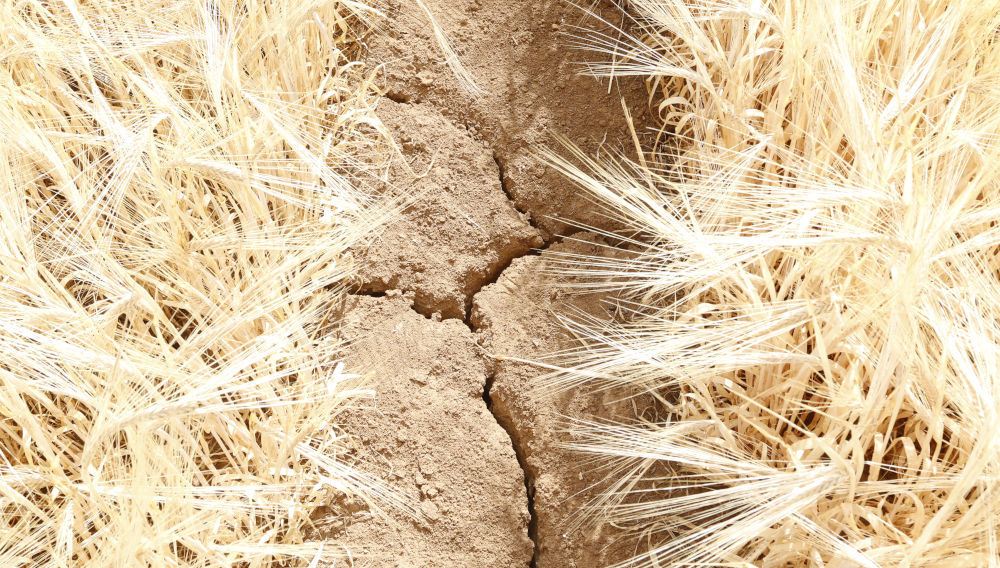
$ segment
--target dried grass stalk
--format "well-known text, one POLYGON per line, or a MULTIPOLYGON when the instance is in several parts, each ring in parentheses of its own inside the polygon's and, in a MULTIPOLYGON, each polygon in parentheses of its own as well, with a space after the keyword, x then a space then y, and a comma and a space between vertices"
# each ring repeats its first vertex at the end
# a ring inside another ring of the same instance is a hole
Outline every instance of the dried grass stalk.
POLYGON ((354 62, 356 39, 377 14, 361 3, 344 0, 71 1, 15 0, 0 7, 0 439, 0 567, 245 567, 326 565, 347 553, 335 544, 307 538, 312 515, 323 507, 335 512, 352 501, 392 502, 392 492, 351 467, 349 438, 335 425, 339 411, 371 394, 337 364, 340 344, 331 332, 330 305, 352 268, 345 252, 391 211, 364 181, 385 165, 387 134, 372 112, 378 94, 371 71, 354 62))
POLYGON ((838 0, 631 0, 643 37, 620 40, 589 36, 581 43, 614 59, 591 70, 602 76, 647 76, 667 130, 676 133, 648 159, 660 167, 552 156, 552 162, 629 229, 625 243, 635 253, 625 260, 562 257, 559 269, 621 292, 627 317, 619 323, 583 321, 572 324, 590 340, 571 368, 554 379, 553 388, 625 386, 656 398, 655 417, 644 422, 577 424, 578 446, 608 467, 609 489, 592 504, 596 520, 629 528, 649 549, 622 566, 1000 567, 1000 257, 1000 40, 1000 5, 996 1, 838 0))

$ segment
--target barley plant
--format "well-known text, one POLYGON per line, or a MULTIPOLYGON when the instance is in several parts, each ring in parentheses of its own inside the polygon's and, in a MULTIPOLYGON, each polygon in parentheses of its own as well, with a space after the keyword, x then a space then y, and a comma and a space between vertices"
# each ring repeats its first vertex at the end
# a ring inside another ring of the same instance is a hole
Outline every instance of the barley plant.
POLYGON ((380 14, 353 0, 67 0, 10 0, 0 10, 0 349, 0 567, 212 567, 330 566, 349 552, 316 536, 316 523, 349 507, 393 504, 400 499, 383 484, 360 473, 351 458, 351 441, 336 421, 345 408, 368 404, 371 392, 339 364, 342 343, 334 332, 333 305, 352 270, 349 250, 393 211, 392 198, 378 183, 391 142, 372 111, 379 94, 375 71, 358 62, 362 39, 380 14))
POLYGON ((574 150, 548 154, 548 158, 623 228, 615 233, 625 259, 561 256, 556 269, 617 292, 620 317, 612 321, 578 320, 568 323, 587 340, 566 370, 549 378, 550 388, 627 388, 634 392, 643 416, 577 423, 575 446, 607 469, 606 486, 587 511, 590 521, 613 524, 630 535, 639 554, 621 567, 1000 567, 1000 225, 1000 3, 992 0, 630 0, 635 31, 620 38, 579 32, 578 46, 598 52, 606 62, 589 68, 597 77, 644 77, 662 122, 655 145, 637 159, 594 159, 574 150))

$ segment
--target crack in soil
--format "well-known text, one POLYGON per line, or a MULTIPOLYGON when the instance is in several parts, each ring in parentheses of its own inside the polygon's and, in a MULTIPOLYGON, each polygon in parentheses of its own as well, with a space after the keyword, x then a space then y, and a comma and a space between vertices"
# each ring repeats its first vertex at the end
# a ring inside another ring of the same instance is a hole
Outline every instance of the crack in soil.
MULTIPOLYGON (((532 554, 528 567, 535 568, 538 551, 538 518, 534 505, 534 487, 535 481, 527 466, 525 452, 520 441, 520 435, 514 426, 501 419, 495 411, 491 395, 496 375, 494 370, 487 374, 483 390, 482 399, 487 409, 508 436, 518 464, 523 474, 527 502, 526 504, 529 515, 528 536, 532 543, 532 554)), ((465 318, 437 318, 427 314, 419 309, 415 302, 410 303, 411 310, 432 321, 445 321, 452 319, 460 321, 474 334, 480 330, 472 323, 472 307, 475 295, 488 285, 497 282, 507 268, 517 259, 527 256, 540 255, 547 246, 542 249, 534 249, 529 252, 512 258, 497 270, 494 277, 469 294, 465 318)), ((366 292, 353 290, 352 295, 379 298, 384 298, 389 295, 384 292, 366 292)), ((480 356, 489 357, 485 353, 480 356)))
MULTIPOLYGON (((424 0, 461 49, 460 55, 488 93, 479 100, 467 95, 444 64, 423 13, 411 3, 389 0, 389 40, 372 42, 379 60, 386 63, 384 97, 397 104, 416 105, 398 116, 427 115, 433 109, 470 134, 478 146, 457 153, 464 160, 447 166, 458 173, 458 190, 481 198, 488 192, 490 204, 469 203, 486 211, 503 202, 492 182, 486 193, 483 186, 497 177, 507 202, 524 221, 510 221, 512 211, 503 211, 507 230, 534 228, 542 241, 517 237, 516 242, 487 247, 475 236, 452 242, 450 235, 429 242, 444 245, 454 256, 478 255, 476 264, 467 263, 454 272, 462 281, 430 299, 416 300, 420 290, 433 291, 438 281, 396 278, 391 288, 414 294, 410 309, 433 321, 461 320, 479 343, 487 341, 488 325, 472 314, 477 295, 488 286, 497 283, 518 258, 535 255, 564 240, 561 234, 602 227, 604 222, 581 198, 574 184, 535 162, 526 149, 553 145, 553 133, 577 141, 587 153, 604 150, 606 140, 629 139, 621 119, 620 101, 623 96, 640 108, 648 96, 640 80, 629 90, 612 93, 607 85, 580 76, 562 34, 587 19, 580 6, 561 0, 527 1, 473 0, 424 0), (449 304, 445 314, 435 314, 432 305, 439 306, 449 304), (490 152, 498 171, 488 170, 490 152)), ((547 558, 575 557, 574 564, 592 564, 594 560, 569 549, 549 529, 553 513, 536 469, 528 470, 529 440, 532 466, 559 468, 546 461, 547 438, 540 436, 532 422, 515 421, 507 410, 512 398, 524 396, 482 346, 477 352, 487 364, 482 392, 483 404, 508 436, 523 475, 529 518, 527 530, 532 546, 529 567, 552 562, 547 558)), ((600 24, 605 9, 618 16, 620 0, 593 0, 593 33, 614 34, 617 27, 600 24)), ((505 525, 497 530, 518 540, 517 561, 527 560, 527 543, 523 541, 523 516, 516 526, 505 525)), ((493 321, 493 331, 520 323, 512 310, 493 321)), ((430 134, 439 135, 444 129, 428 126, 430 134)), ((518 495, 504 506, 517 507, 518 495)), ((431 254, 420 248, 409 254, 431 254)), ((505 450, 503 461, 513 469, 505 450)), ((461 131, 448 136, 466 136, 461 131)), ((592 554, 586 546, 581 554, 592 554)))
MULTIPOLYGON (((495 411, 491 395, 496 375, 495 370, 488 373, 483 390, 482 398, 488 410, 509 438, 519 466, 523 473, 529 517, 528 536, 532 543, 532 556, 528 564, 529 568, 536 568, 539 548, 538 533, 538 517, 534 504, 535 480, 527 466, 525 450, 522 446, 520 434, 513 424, 507 424, 495 411)), ((479 331, 472 321, 474 297, 488 285, 496 283, 506 270, 519 258, 541 255, 553 242, 546 240, 541 248, 530 250, 523 254, 514 256, 504 263, 500 263, 493 276, 469 294, 466 300, 466 313, 465 322, 468 328, 475 333, 479 331)), ((495 151, 493 157, 498 169, 501 187, 508 199, 516 209, 520 210, 509 192, 503 166, 495 151)), ((533 227, 538 228, 530 214, 523 212, 533 227)), ((485 352, 482 356, 489 357, 485 352)))
POLYGON ((491 393, 495 378, 495 372, 488 374, 482 397, 487 408, 507 434, 511 441, 519 467, 522 469, 527 499, 527 507, 529 514, 528 536, 532 543, 532 554, 529 564, 529 568, 536 568, 537 564, 538 544, 538 518, 534 505, 534 479, 529 473, 523 448, 518 441, 520 437, 513 426, 505 424, 494 411, 491 393))
POLYGON ((531 211, 524 208, 519 205, 510 190, 508 181, 505 174, 505 166, 496 151, 493 151, 492 156, 498 170, 501 188, 503 192, 512 205, 517 211, 525 216, 530 226, 542 233, 545 246, 549 244, 548 232, 539 227, 531 211))
MULTIPOLYGON (((527 508, 529 515, 528 536, 532 543, 532 554, 528 566, 532 568, 536 568, 538 551, 538 518, 534 505, 535 480, 527 466, 525 450, 522 446, 520 434, 514 426, 501 419, 495 411, 491 395, 496 373, 488 372, 483 389, 482 399, 487 409, 508 436, 518 464, 523 473, 527 508)), ((473 307, 475 296, 487 286, 496 283, 515 260, 528 256, 538 256, 553 244, 563 239, 553 236, 544 240, 541 248, 530 249, 526 252, 512 255, 507 259, 502 259, 490 268, 490 276, 467 294, 465 301, 465 318, 441 318, 439 312, 429 313, 414 300, 410 302, 410 308, 425 318, 434 321, 446 321, 452 319, 460 321, 473 333, 480 331, 472 322, 473 307)), ((539 229, 530 212, 522 211, 510 194, 503 165, 495 151, 492 156, 496 164, 501 187, 506 197, 515 209, 525 215, 532 227, 539 229)), ((382 298, 389 296, 388 292, 375 292, 360 289, 352 291, 352 295, 382 298)), ((405 290, 401 293, 416 293, 405 290)))
POLYGON ((515 260, 529 256, 538 256, 547 248, 547 244, 539 249, 531 249, 521 254, 512 256, 508 259, 499 261, 491 271, 492 274, 486 279, 474 290, 469 292, 465 300, 465 306, 466 320, 470 320, 474 301, 475 295, 488 285, 496 283, 502 275, 511 265, 515 260))

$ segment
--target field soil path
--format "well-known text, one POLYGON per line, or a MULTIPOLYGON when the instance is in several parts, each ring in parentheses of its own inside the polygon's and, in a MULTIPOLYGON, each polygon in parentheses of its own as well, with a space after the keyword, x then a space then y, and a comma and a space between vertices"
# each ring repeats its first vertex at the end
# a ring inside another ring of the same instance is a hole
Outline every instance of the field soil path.
MULTIPOLYGON (((389 0, 390 27, 370 40, 371 59, 384 65, 389 94, 379 107, 379 116, 393 132, 405 158, 392 168, 392 183, 418 196, 403 218, 388 226, 362 255, 363 270, 355 294, 344 307, 344 336, 355 343, 353 363, 376 377, 378 413, 352 416, 348 428, 359 433, 368 467, 414 499, 422 518, 391 511, 382 517, 362 511, 336 534, 382 567, 600 567, 626 557, 609 531, 576 521, 575 513, 593 496, 599 479, 560 445, 568 440, 561 417, 611 414, 615 397, 569 393, 544 397, 535 389, 537 368, 502 359, 506 356, 535 357, 574 344, 555 322, 555 315, 571 309, 597 314, 606 308, 598 296, 567 296, 543 272, 550 251, 600 253, 600 239, 565 222, 607 227, 605 220, 568 183, 534 157, 540 147, 558 148, 557 136, 565 136, 589 152, 620 151, 629 135, 620 104, 623 97, 632 110, 646 108, 644 86, 609 86, 579 75, 582 53, 569 50, 565 33, 577 25, 592 27, 598 22, 567 2, 551 0, 427 0, 427 4, 485 94, 473 96, 461 88, 443 58, 425 14, 413 0, 389 0)), ((597 3, 591 10, 617 23, 621 14, 609 3, 597 3)), ((639 124, 649 121, 640 111, 634 118, 639 124)))

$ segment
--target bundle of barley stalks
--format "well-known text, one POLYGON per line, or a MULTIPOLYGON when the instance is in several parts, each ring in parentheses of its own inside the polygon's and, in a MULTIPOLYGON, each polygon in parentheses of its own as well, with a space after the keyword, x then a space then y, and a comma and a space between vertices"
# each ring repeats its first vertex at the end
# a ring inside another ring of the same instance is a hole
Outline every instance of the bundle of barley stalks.
POLYGON ((576 446, 607 466, 608 486, 592 504, 591 518, 629 530, 644 552, 621 566, 898 567, 1000 567, 1000 72, 1000 2, 987 0, 631 0, 628 7, 641 33, 619 39, 590 35, 581 44, 604 54, 609 63, 591 68, 600 77, 645 76, 665 127, 661 145, 637 162, 551 157, 625 229, 616 233, 627 259, 562 256, 558 268, 619 292, 623 317, 614 322, 578 321, 570 325, 589 339, 568 370, 553 378, 554 387, 630 388, 646 402, 644 419, 576 424, 576 446))
POLYGON ((346 552, 309 536, 319 512, 334 516, 354 500, 382 502, 395 496, 351 466, 348 439, 336 424, 339 411, 365 402, 369 393, 338 365, 340 343, 331 332, 330 306, 351 270, 348 250, 391 210, 387 197, 367 188, 383 166, 389 142, 372 109, 378 94, 371 71, 355 61, 359 37, 378 14, 353 0, 95 0, 77 1, 13 0, 0 9, 0 361, 0 567, 203 567, 328 566, 346 552))

